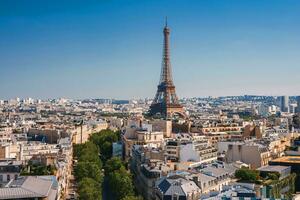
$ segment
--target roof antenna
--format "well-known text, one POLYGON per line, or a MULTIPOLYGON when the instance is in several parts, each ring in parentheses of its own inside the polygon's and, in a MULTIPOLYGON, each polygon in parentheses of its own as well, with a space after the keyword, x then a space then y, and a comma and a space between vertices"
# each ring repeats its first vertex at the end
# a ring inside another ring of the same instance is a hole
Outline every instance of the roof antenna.
POLYGON ((167 15, 165 18, 165 27, 167 27, 168 26, 167 15))

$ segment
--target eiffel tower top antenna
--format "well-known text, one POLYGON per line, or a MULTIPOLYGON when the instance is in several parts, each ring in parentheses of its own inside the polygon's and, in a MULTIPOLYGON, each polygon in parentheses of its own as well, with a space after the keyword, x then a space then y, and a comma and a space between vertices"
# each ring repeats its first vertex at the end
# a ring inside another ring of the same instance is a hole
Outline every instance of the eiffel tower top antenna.
POLYGON ((165 20, 165 27, 169 26, 168 25, 168 20, 166 15, 165 20))

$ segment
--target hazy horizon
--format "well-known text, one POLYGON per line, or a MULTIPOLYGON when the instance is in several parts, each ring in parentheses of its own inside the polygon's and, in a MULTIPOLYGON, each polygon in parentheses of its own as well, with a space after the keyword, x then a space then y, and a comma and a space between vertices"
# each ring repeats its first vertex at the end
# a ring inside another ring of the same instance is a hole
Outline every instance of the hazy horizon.
MULTIPOLYGON (((0 99, 1 100, 5 100, 5 101, 19 98, 21 100, 31 98, 35 100, 49 100, 58 99, 77 100, 86 100, 90 99, 97 100, 95 99, 112 100, 138 100, 153 99, 153 97, 134 98, 117 98, 99 97, 88 97, 78 98, 60 97, 52 97, 44 98, 32 97, 28 96, 24 97, 16 96, 16 97, 5 99, 0 99)), ((291 98, 291 97, 294 98, 300 95, 265 95, 245 94, 243 95, 234 95, 216 96, 203 96, 185 97, 181 97, 178 99, 182 99, 203 98, 214 98, 229 97, 233 97, 252 96, 257 96, 274 97, 287 96, 291 98)))

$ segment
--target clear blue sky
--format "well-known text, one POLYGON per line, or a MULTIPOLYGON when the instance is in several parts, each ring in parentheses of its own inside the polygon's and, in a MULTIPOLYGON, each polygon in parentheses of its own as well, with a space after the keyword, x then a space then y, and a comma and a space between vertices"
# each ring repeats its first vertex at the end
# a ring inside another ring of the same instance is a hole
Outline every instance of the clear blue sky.
POLYGON ((300 0, 294 0, 180 0, 97 0, 93 1, 59 0, 0 0, 0 99, 17 97, 53 98, 57 97, 80 98, 127 98, 154 97, 160 74, 163 36, 162 31, 165 16, 168 16, 171 33, 171 58, 174 80, 179 97, 211 96, 253 94, 278 95, 284 94, 291 95, 300 95, 300 0))

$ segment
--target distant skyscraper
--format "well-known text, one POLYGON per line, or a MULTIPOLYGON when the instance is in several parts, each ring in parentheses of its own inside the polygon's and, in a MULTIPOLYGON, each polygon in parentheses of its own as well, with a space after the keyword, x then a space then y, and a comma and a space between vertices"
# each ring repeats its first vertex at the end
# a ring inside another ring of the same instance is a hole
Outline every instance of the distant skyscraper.
POLYGON ((296 109, 297 109, 296 105, 292 104, 290 104, 289 109, 289 113, 296 113, 296 109))
POLYGON ((280 108, 281 112, 289 112, 289 96, 281 96, 280 99, 280 108))
POLYGON ((299 113, 300 113, 300 96, 298 96, 296 97, 297 105, 296 112, 299 113))
POLYGON ((179 102, 175 91, 175 87, 173 83, 172 76, 172 70, 170 60, 170 54, 169 41, 170 29, 166 24, 163 31, 164 35, 164 39, 163 58, 161 75, 159 84, 158 86, 156 95, 150 107, 150 114, 153 115, 160 114, 160 115, 168 118, 169 117, 176 113, 185 116, 184 110, 182 106, 179 102))

